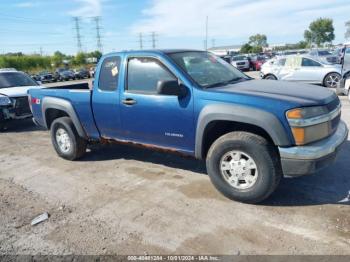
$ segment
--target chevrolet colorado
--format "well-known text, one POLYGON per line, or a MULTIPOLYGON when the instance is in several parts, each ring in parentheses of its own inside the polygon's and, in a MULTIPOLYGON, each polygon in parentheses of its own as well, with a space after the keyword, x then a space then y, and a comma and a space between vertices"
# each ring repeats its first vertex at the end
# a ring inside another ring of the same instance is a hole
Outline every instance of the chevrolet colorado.
POLYGON ((334 160, 338 150, 348 136, 348 128, 341 120, 341 104, 334 92, 318 87, 281 81, 253 80, 223 60, 208 52, 187 50, 154 50, 150 51, 131 51, 107 54, 101 59, 97 67, 93 89, 50 88, 39 90, 29 90, 29 97, 35 123, 50 130, 52 142, 57 154, 65 159, 72 160, 82 157, 88 144, 92 142, 113 141, 144 146, 169 151, 174 151, 200 159, 206 159, 207 172, 214 186, 228 198, 249 203, 257 203, 265 199, 276 189, 282 176, 297 176, 312 173, 330 164, 334 160))

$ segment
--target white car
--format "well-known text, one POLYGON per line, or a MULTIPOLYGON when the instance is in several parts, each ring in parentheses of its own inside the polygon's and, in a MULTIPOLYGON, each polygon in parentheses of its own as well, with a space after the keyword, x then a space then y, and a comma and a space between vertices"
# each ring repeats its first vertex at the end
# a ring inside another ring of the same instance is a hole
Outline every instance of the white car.
POLYGON ((231 65, 232 65, 238 69, 243 71, 245 70, 249 70, 250 68, 250 63, 247 57, 242 55, 237 55, 239 56, 233 56, 231 59, 231 65))
POLYGON ((2 69, 0 72, 0 130, 3 129, 7 121, 15 119, 22 119, 27 118, 32 116, 28 101, 27 90, 34 88, 42 88, 29 76, 23 72, 17 71, 13 69, 2 69))
POLYGON ((264 64, 262 66, 260 75, 262 79, 278 80, 282 80, 300 82, 314 84, 320 84, 326 87, 332 88, 336 88, 341 78, 341 66, 337 64, 330 64, 325 62, 319 61, 310 56, 292 55, 294 56, 280 57, 276 58, 268 61, 264 64))

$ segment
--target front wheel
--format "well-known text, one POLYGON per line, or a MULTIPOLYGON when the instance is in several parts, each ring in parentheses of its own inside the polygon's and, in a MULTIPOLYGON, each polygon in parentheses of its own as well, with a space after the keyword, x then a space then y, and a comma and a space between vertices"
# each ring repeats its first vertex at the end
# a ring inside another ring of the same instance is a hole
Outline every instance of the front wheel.
POLYGON ((51 126, 51 139, 54 147, 58 155, 65 159, 70 160, 74 160, 79 158, 85 154, 87 146, 87 141, 79 136, 72 121, 69 117, 62 117, 55 119, 51 126))
POLYGON ((337 73, 331 73, 327 74, 324 80, 323 85, 328 88, 336 88, 338 84, 341 79, 341 75, 337 73))
POLYGON ((270 74, 268 75, 263 79, 270 80, 277 80, 277 78, 273 75, 270 74))
POLYGON ((282 176, 281 168, 278 156, 273 145, 269 144, 267 140, 260 136, 246 132, 232 132, 222 136, 213 143, 208 152, 206 162, 208 173, 212 182, 217 189, 228 198, 242 202, 249 203, 257 203, 262 201, 271 195, 277 187, 282 176))

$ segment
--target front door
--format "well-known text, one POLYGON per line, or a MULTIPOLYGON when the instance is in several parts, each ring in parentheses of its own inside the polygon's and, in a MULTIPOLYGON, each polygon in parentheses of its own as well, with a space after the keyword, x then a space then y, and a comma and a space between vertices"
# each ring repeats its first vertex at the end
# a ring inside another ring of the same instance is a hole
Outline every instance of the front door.
POLYGON ((127 60, 127 74, 124 92, 121 95, 121 116, 124 135, 127 140, 139 143, 179 150, 193 152, 194 148, 193 144, 194 138, 193 106, 192 92, 188 86, 187 96, 182 98, 172 95, 161 95, 157 94, 157 83, 161 80, 179 80, 159 59, 151 57, 129 57, 127 60))

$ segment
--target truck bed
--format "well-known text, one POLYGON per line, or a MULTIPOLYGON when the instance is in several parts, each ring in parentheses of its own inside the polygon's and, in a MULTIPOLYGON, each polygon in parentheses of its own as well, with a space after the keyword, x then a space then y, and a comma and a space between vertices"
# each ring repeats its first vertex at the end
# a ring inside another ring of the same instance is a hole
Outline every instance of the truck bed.
POLYGON ((91 96, 92 92, 89 88, 88 83, 80 83, 82 84, 65 85, 47 88, 39 89, 32 89, 28 91, 28 92, 32 99, 35 98, 38 103, 32 103, 32 112, 34 117, 39 125, 46 127, 45 118, 42 113, 42 108, 44 103, 47 98, 56 98, 65 100, 69 102, 73 107, 85 131, 88 136, 94 138, 98 138, 99 136, 98 130, 96 128, 91 107, 91 96))

